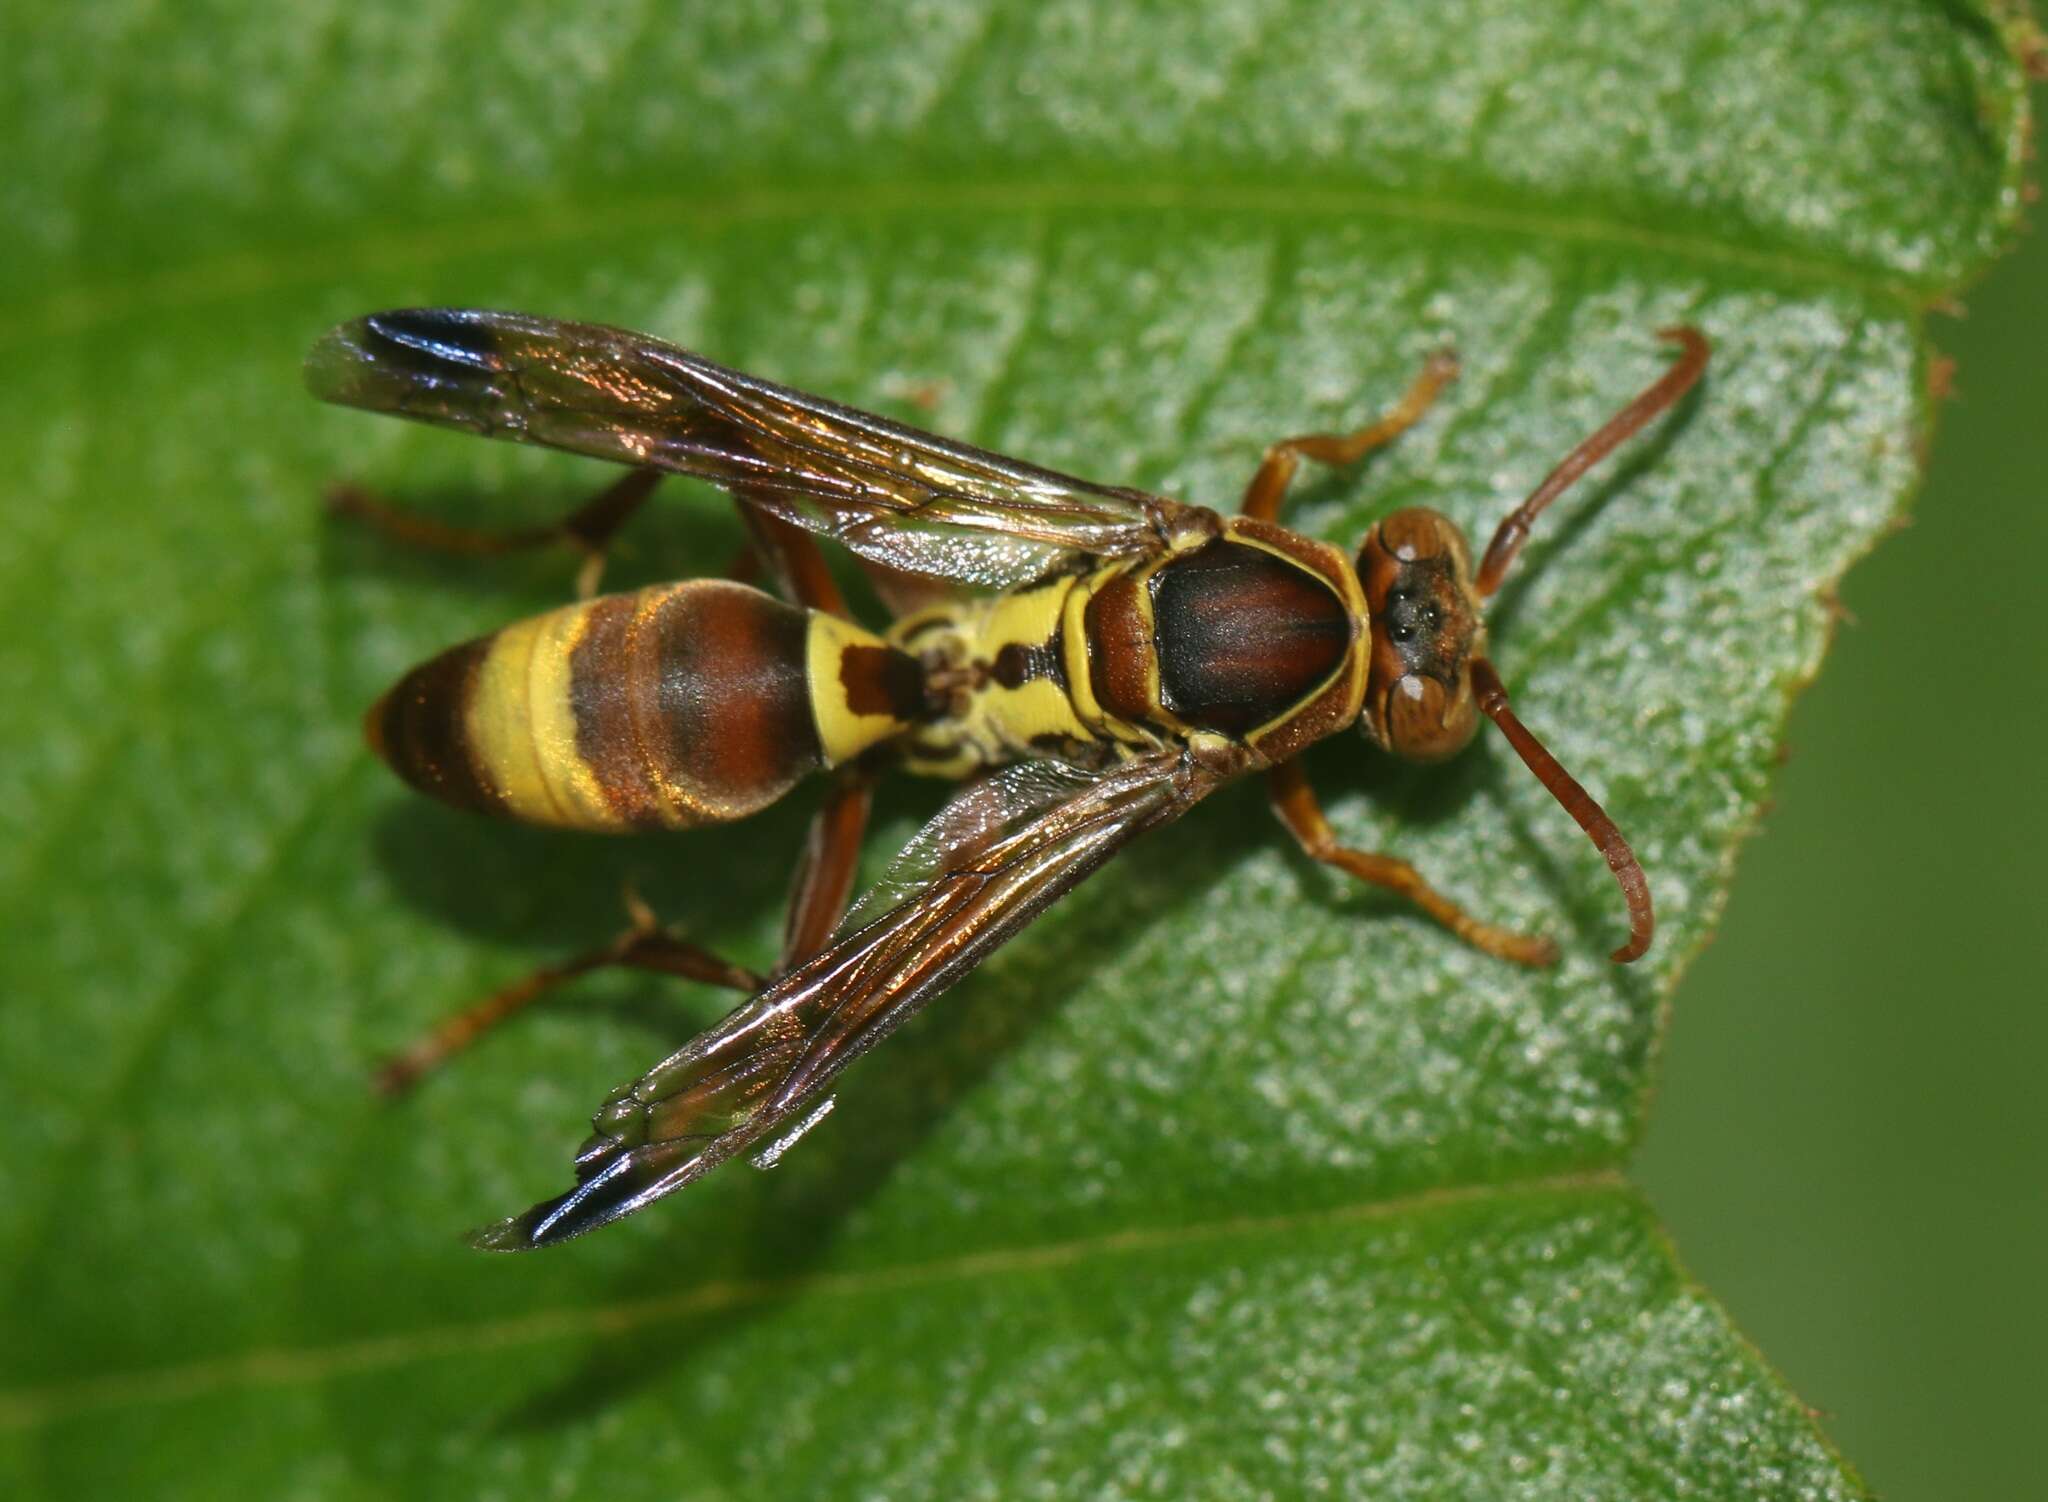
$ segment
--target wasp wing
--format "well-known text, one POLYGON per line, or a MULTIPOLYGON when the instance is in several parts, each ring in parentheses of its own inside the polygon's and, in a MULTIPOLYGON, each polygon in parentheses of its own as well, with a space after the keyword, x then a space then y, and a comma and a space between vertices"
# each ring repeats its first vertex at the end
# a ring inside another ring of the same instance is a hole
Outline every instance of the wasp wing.
POLYGON ((968 789, 949 803, 882 881, 884 900, 901 888, 904 871, 929 871, 922 885, 771 985, 609 1099, 592 1120, 596 1133, 577 1156, 578 1185, 566 1194, 472 1234, 474 1246, 513 1251, 552 1244, 616 1220, 694 1181, 730 1158, 759 1148, 772 1159, 823 1113, 828 1088, 842 1070, 981 961, 1138 835, 1177 818, 1229 774, 1171 751, 1092 777, 1035 763, 1013 767, 968 789))
POLYGON ((307 384, 319 398, 434 423, 705 478, 877 562, 993 588, 1037 577, 1074 555, 1116 557, 1160 549, 1179 504, 1138 490, 1106 487, 957 443, 724 367, 658 340, 603 326, 478 310, 414 309, 379 313, 340 326, 324 337, 307 358, 307 384))

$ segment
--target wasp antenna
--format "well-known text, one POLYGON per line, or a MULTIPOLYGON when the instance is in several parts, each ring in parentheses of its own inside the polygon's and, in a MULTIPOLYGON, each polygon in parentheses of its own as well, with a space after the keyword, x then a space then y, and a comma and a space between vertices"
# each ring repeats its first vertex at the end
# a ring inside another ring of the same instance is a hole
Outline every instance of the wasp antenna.
POLYGON ((1615 448, 1677 402, 1695 384, 1706 368, 1712 350, 1708 339, 1694 326, 1678 326, 1657 330, 1658 337, 1681 345, 1680 356, 1672 366, 1602 427, 1578 445, 1500 525, 1486 550, 1474 585, 1482 599, 1495 592, 1529 536, 1534 520, 1547 506, 1615 448))
POLYGON ((1514 715, 1497 672, 1487 660, 1475 657, 1470 665, 1477 705, 1499 728, 1524 762, 1591 839, 1604 856, 1623 893, 1628 907, 1630 923, 1629 941, 1610 956, 1617 963, 1631 963, 1648 951, 1654 931, 1654 912, 1646 877, 1624 836, 1605 811, 1514 715))

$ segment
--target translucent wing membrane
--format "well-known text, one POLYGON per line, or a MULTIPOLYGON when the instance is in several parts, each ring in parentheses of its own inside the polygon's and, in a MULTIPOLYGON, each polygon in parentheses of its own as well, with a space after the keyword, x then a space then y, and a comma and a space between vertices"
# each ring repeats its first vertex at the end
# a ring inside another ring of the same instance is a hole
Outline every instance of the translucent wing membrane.
POLYGON ((948 868, 970 861, 981 846, 1079 793, 1101 776, 1056 762, 1025 761, 1003 766, 958 791, 891 861, 872 886, 849 909, 834 937, 845 938, 916 896, 948 868))
POLYGON ((949 987, 1139 834, 1177 818, 1227 776, 1181 752, 1135 761, 1096 779, 1021 767, 970 788, 942 810, 884 880, 881 902, 862 904, 864 916, 896 895, 908 871, 929 872, 923 884, 767 988, 608 1100, 593 1119, 595 1134, 575 1160, 579 1183, 571 1192, 475 1233, 475 1246, 506 1251, 551 1244, 625 1216, 758 1146, 776 1153, 813 1121, 836 1075, 930 999, 949 987))
POLYGON ((612 328, 477 310, 423 309, 375 314, 335 328, 310 353, 305 371, 310 389, 322 399, 613 460, 696 476, 745 493, 746 499, 892 567, 996 588, 1036 577, 1073 555, 1125 556, 1158 548, 1177 504, 1138 490, 1104 487, 938 437, 723 367, 659 341, 612 328))

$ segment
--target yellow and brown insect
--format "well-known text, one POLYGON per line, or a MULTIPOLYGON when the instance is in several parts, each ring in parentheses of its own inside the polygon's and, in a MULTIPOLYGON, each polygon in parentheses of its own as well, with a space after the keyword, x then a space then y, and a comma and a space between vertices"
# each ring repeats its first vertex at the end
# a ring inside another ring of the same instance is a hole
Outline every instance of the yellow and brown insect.
POLYGON ((1482 603, 1500 584, 1540 511, 1603 456, 1678 400, 1706 368, 1708 341, 1691 327, 1663 331, 1681 353, 1664 374, 1575 451, 1502 523, 1475 571, 1461 531, 1434 510, 1400 509, 1373 526, 1354 558, 1275 521, 1300 459, 1345 465, 1415 422, 1455 370, 1438 355, 1391 413, 1352 434, 1296 437, 1272 446, 1234 517, 1133 489, 1104 487, 952 442, 731 370, 655 340, 613 329, 480 310, 384 312, 337 328, 309 356, 311 390, 337 402, 619 461, 634 471, 558 526, 502 535, 453 530, 345 492, 344 506, 409 539, 481 553, 562 538, 588 551, 583 600, 455 648, 408 673, 368 714, 369 742, 413 786, 455 805, 553 826, 604 831, 681 828, 736 819, 774 802, 811 771, 832 779, 797 872, 780 967, 759 978, 663 931, 645 912, 613 943, 540 971, 455 1017, 388 1067, 387 1084, 402 1084, 560 980, 612 963, 661 970, 751 992, 742 1005, 606 1100, 576 1161, 577 1187, 472 1238, 493 1250, 549 1245, 631 1213, 743 1152, 772 1159, 824 1112, 837 1074, 1140 834, 1169 822, 1232 778, 1265 772, 1278 816, 1310 856, 1405 895, 1468 943, 1510 961, 1549 963, 1553 946, 1473 918, 1399 858, 1339 846, 1296 759, 1308 745, 1356 725, 1380 748, 1425 762, 1455 754, 1487 716, 1604 854, 1627 898, 1631 932, 1616 961, 1642 955, 1654 926, 1643 872, 1607 815, 1514 717, 1486 651, 1482 603), (594 598, 604 543, 667 471, 702 477, 731 491, 781 598, 732 579, 698 579, 594 598), (848 914, 872 776, 886 766, 969 780, 848 914), (868 566, 897 619, 879 634, 854 623, 811 534, 837 539, 868 566))

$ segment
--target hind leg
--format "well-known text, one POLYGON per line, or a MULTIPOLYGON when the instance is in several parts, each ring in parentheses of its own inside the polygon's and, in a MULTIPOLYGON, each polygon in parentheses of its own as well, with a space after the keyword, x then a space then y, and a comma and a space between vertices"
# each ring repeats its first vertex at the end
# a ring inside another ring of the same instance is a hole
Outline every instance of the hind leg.
POLYGON ((380 498, 349 484, 331 486, 326 499, 332 512, 364 522, 388 536, 413 547, 470 556, 495 556, 563 542, 585 554, 577 576, 578 598, 587 599, 596 594, 611 539, 648 498, 663 475, 654 469, 634 470, 555 523, 524 528, 476 529, 452 526, 396 508, 380 498))
POLYGON ((383 1094, 397 1094, 556 987, 581 975, 616 966, 668 974, 746 992, 757 991, 764 982, 759 976, 686 941, 664 928, 630 886, 624 894, 630 925, 607 944, 535 970, 448 1017, 376 1068, 373 1081, 383 1094))

